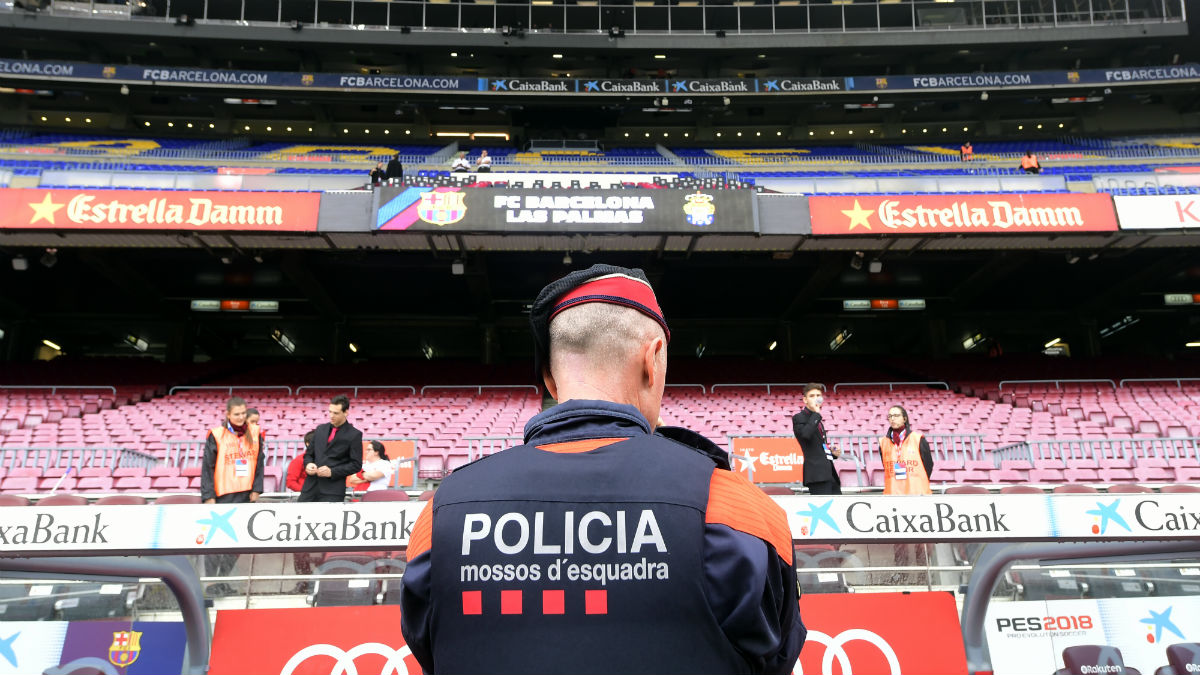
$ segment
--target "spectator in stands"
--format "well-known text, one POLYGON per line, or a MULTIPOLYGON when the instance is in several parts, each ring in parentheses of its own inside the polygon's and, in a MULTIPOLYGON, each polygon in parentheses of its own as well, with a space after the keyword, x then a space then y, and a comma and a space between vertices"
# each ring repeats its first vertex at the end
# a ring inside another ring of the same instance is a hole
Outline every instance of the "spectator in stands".
POLYGON ((328 408, 329 422, 315 428, 312 446, 306 449, 304 461, 307 476, 298 502, 341 502, 345 500, 346 478, 362 469, 362 433, 346 421, 350 401, 343 394, 333 398, 328 408))
POLYGON ((1041 168, 1037 157, 1031 151, 1027 151, 1021 161, 1021 168, 1025 173, 1040 174, 1041 168))
POLYGON ((888 409, 887 418, 890 427, 880 439, 881 460, 884 468, 884 495, 931 495, 930 479, 934 465, 931 451, 926 438, 921 432, 912 432, 907 412, 902 406, 896 405, 888 409))
POLYGON ((403 167, 400 160, 400 154, 398 153, 389 160, 386 168, 385 175, 388 182, 397 183, 403 182, 403 167))
POLYGON ((960 156, 963 161, 971 161, 973 158, 973 147, 970 141, 968 139, 960 148, 960 156))
POLYGON ((451 172, 469 172, 471 167, 469 159, 467 157, 465 152, 460 152, 453 161, 451 167, 451 172))
POLYGON ((446 478, 413 526, 401 596, 402 633, 418 662, 427 673, 572 672, 791 673, 806 635, 800 616, 791 537, 784 511, 740 474, 730 471, 726 452, 697 434, 682 428, 652 427, 661 409, 670 332, 643 271, 597 264, 569 274, 543 289, 530 310, 540 376, 558 405, 532 418, 525 427, 524 444, 459 468, 446 478), (519 575, 503 588, 467 579, 468 569, 488 570, 501 563, 519 575))
POLYGON ((286 485, 289 490, 297 492, 301 492, 306 478, 304 457, 306 452, 311 448, 312 442, 315 435, 315 431, 308 431, 303 440, 305 451, 297 454, 289 464, 286 477, 286 485))
POLYGON ((828 439, 820 412, 824 402, 824 385, 817 383, 809 383, 803 389, 805 408, 792 417, 794 434, 801 447, 804 458, 803 473, 803 481, 810 494, 819 495, 841 495, 841 485, 833 460, 841 456, 841 447, 831 447, 828 443, 828 439))
MULTIPOLYGON (((290 462, 287 473, 286 484, 288 489, 297 492, 302 492, 306 476, 304 460, 305 452, 301 452, 290 462)), ((292 553, 294 570, 297 575, 311 576, 314 563, 319 564, 321 560, 321 554, 315 554, 297 551, 292 553)), ((292 593, 297 594, 304 594, 309 592, 309 582, 301 581, 293 588, 292 593)), ((303 440, 306 452, 311 446, 315 435, 315 431, 308 431, 303 440)))
MULTIPOLYGON (((246 401, 239 397, 232 397, 227 401, 224 425, 211 428, 206 438, 201 475, 201 496, 205 504, 227 504, 255 502, 263 491, 263 472, 265 461, 265 442, 257 425, 248 422, 246 401)), ((209 576, 226 577, 235 567, 238 555, 233 554, 215 554, 208 558, 213 564, 209 576)), ((228 595, 234 593, 227 583, 219 582, 208 588, 213 595, 228 595)))
POLYGON ((483 173, 486 172, 490 172, 491 160, 487 150, 482 150, 479 158, 477 162, 477 172, 483 173))
POLYGON ((394 466, 387 456, 385 447, 382 442, 374 440, 368 443, 364 451, 362 470, 348 478, 348 483, 352 486, 361 486, 366 485, 366 491, 372 491, 388 489, 390 480, 395 470, 394 466))
POLYGON ((374 169, 370 172, 369 177, 370 183, 373 185, 381 185, 387 178, 387 172, 382 162, 379 162, 374 169))

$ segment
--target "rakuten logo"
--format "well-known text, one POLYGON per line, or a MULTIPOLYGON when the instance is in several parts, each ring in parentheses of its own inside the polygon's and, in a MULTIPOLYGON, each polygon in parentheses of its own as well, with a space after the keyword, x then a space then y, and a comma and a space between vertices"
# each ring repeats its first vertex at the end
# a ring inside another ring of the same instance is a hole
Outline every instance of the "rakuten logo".
POLYGON ((1084 665, 1079 668, 1083 675, 1088 675, 1108 673, 1124 673, 1125 670, 1123 666, 1115 665, 1099 665, 1095 666, 1084 665))

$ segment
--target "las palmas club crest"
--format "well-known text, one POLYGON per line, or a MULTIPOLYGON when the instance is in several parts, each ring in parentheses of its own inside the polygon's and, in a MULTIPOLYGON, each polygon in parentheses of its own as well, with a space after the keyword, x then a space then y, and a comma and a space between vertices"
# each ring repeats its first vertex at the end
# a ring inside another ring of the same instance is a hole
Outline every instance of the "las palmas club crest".
POLYGON ((686 196, 686 202, 683 208, 687 222, 695 226, 709 226, 715 221, 715 207, 713 203, 713 196, 697 192, 686 196))
POLYGON ((465 217, 467 210, 464 193, 458 192, 440 192, 430 191, 421 194, 420 201, 417 206, 418 217, 424 222, 439 226, 449 225, 460 221, 465 217))
POLYGON ((115 631, 113 635, 113 642, 108 651, 108 660, 113 664, 120 667, 125 667, 134 663, 140 655, 140 638, 143 632, 135 631, 115 631))

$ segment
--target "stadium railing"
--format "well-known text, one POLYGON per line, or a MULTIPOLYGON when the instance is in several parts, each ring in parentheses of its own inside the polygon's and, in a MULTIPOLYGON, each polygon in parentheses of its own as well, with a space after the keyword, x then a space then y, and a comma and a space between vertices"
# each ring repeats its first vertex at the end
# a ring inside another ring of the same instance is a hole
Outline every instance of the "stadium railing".
POLYGON ((158 465, 159 459, 151 453, 119 447, 16 447, 6 446, 0 448, 0 468, 9 469, 23 468, 56 469, 101 467, 113 469, 122 468, 150 468, 158 465))

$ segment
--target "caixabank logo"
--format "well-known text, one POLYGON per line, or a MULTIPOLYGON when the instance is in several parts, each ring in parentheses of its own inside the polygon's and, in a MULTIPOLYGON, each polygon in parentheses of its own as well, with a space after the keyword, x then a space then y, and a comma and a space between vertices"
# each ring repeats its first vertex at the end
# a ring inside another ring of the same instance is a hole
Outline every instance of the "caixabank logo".
POLYGON ((1147 630, 1146 641, 1151 644, 1157 644, 1161 642, 1164 631, 1174 635, 1184 642, 1188 639, 1170 617, 1174 606, 1168 606, 1163 611, 1148 610, 1149 616, 1139 619, 1140 623, 1145 625, 1147 630))
POLYGON ((1108 536, 1139 533, 1135 529, 1156 533, 1171 534, 1183 532, 1200 532, 1200 511, 1196 510, 1197 501, 1180 498, 1168 499, 1157 497, 1139 499, 1117 498, 1107 502, 1101 500, 1094 502, 1095 508, 1084 510, 1084 514, 1092 517, 1086 526, 1092 535, 1108 536))

